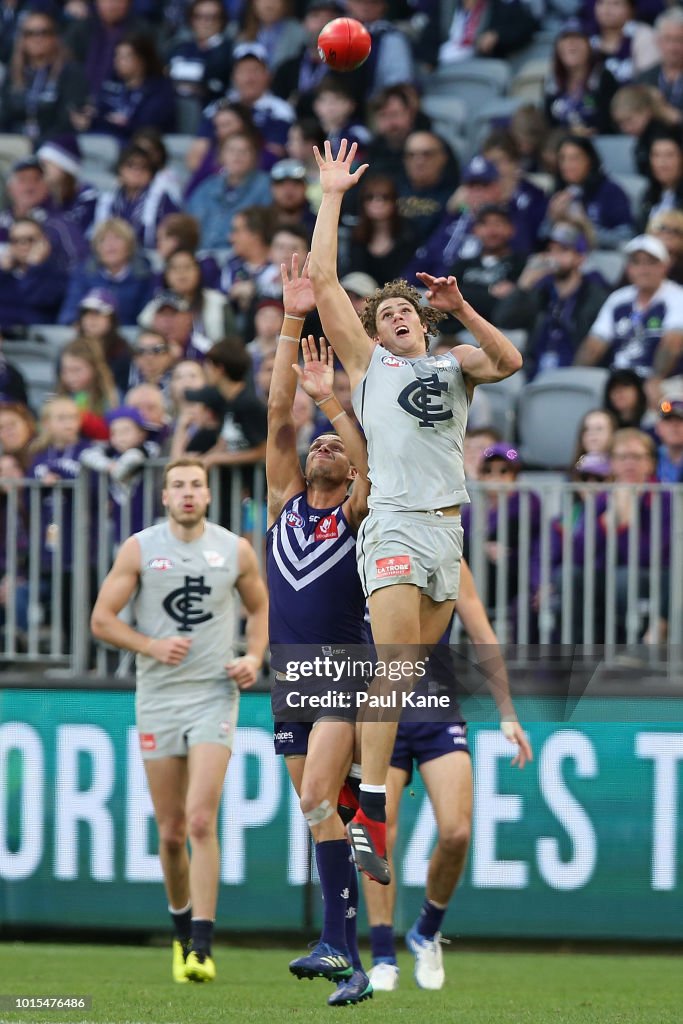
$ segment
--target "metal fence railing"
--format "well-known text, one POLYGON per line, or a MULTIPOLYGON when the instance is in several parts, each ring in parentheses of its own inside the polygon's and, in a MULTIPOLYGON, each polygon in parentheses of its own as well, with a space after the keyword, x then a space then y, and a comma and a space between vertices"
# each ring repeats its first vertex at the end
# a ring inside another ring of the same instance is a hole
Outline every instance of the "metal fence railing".
MULTIPOLYGON (((683 485, 651 484, 636 486, 544 482, 536 480, 509 485, 469 484, 471 504, 464 512, 465 552, 500 641, 524 649, 536 645, 561 644, 604 645, 606 652, 652 640, 654 648, 680 649, 683 645, 683 485)), ((89 670, 100 676, 132 673, 131 659, 93 642, 87 626, 95 592, 109 569, 118 539, 153 523, 163 512, 160 502, 161 462, 149 461, 129 488, 112 483, 108 475, 83 471, 80 477, 48 485, 36 480, 0 480, 0 577, 4 577, 0 600, 0 665, 29 666, 38 662, 74 675, 89 670)), ((251 540, 262 565, 265 552, 265 482, 263 466, 227 471, 211 470, 211 518, 251 540)))

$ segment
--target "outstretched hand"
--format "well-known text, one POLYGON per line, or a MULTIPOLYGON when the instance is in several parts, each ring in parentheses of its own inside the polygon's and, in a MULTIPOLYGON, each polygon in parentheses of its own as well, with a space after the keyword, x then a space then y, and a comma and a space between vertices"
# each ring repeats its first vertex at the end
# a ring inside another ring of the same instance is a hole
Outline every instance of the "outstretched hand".
POLYGON ((316 348, 314 336, 310 335, 302 340, 303 367, 297 364, 291 364, 303 389, 314 401, 319 402, 333 393, 334 375, 334 353, 324 337, 319 338, 319 354, 316 348))
POLYGON ((506 719, 501 722, 501 729, 507 740, 518 747, 517 753, 512 760, 512 765, 517 765, 520 769, 524 767, 526 763, 533 760, 533 752, 527 736, 524 730, 518 721, 506 719))
POLYGON ((281 263, 281 272, 283 291, 283 302, 285 314, 303 317, 315 308, 315 301, 312 284, 309 277, 309 254, 307 256, 300 274, 299 273, 299 254, 293 253, 291 263, 291 275, 285 263, 281 263))
POLYGON ((429 274, 421 272, 415 275, 427 287, 426 296, 427 300, 432 307, 441 311, 451 313, 456 317, 465 305, 465 301, 458 287, 456 278, 452 276, 447 277, 434 277, 429 274))
POLYGON ((332 154, 330 141, 324 141, 324 157, 315 145, 313 149, 314 155, 320 171, 320 178, 323 194, 344 194, 357 183, 368 168, 369 164, 363 164, 354 171, 350 170, 357 151, 357 143, 352 143, 347 154, 348 141, 342 138, 336 158, 332 154))

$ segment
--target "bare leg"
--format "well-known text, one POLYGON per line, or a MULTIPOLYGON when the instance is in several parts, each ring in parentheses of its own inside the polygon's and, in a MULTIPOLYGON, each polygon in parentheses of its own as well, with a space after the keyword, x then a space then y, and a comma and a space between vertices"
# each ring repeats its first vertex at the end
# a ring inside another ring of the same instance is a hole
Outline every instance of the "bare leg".
POLYGON ((201 743, 191 748, 188 756, 189 780, 187 799, 187 816, 188 830, 191 846, 190 887, 194 917, 214 921, 216 908, 219 874, 219 850, 217 832, 217 814, 231 752, 227 747, 213 743, 201 743))
POLYGON ((159 853, 169 905, 176 910, 186 907, 190 900, 189 863, 185 811, 185 804, 188 781, 187 762, 184 757, 167 757, 156 759, 144 759, 144 765, 158 829, 159 837, 159 853))

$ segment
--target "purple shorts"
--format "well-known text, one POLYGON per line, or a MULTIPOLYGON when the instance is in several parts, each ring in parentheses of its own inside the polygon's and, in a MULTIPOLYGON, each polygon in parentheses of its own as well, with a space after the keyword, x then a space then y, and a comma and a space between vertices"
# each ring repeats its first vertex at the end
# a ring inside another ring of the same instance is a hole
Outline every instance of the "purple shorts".
POLYGON ((408 783, 412 779, 413 763, 417 762, 418 767, 427 762, 456 751, 470 752, 467 740, 467 726, 465 721, 428 723, 416 722, 400 723, 391 759, 391 766, 405 771, 408 775, 408 783))
POLYGON ((276 722, 274 724, 274 747, 276 755, 296 755, 307 756, 308 742, 313 723, 309 722, 276 722))

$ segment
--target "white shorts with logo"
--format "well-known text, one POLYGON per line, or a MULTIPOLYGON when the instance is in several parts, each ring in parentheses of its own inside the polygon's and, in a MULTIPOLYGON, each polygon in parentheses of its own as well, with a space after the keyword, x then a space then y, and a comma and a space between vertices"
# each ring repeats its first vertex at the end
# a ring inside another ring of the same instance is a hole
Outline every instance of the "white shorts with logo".
POLYGON ((143 759, 156 759, 166 757, 186 757, 190 748, 201 743, 216 743, 232 750, 239 709, 239 690, 234 682, 228 678, 211 683, 186 684, 168 688, 168 694, 161 687, 147 693, 138 691, 136 702, 136 723, 139 735, 141 755, 143 759))
POLYGON ((378 512, 373 510, 363 521, 358 532, 356 550, 359 573, 366 597, 382 587, 401 584, 414 584, 436 602, 457 599, 460 576, 460 563, 463 551, 463 531, 459 515, 439 515, 433 512, 378 512))

